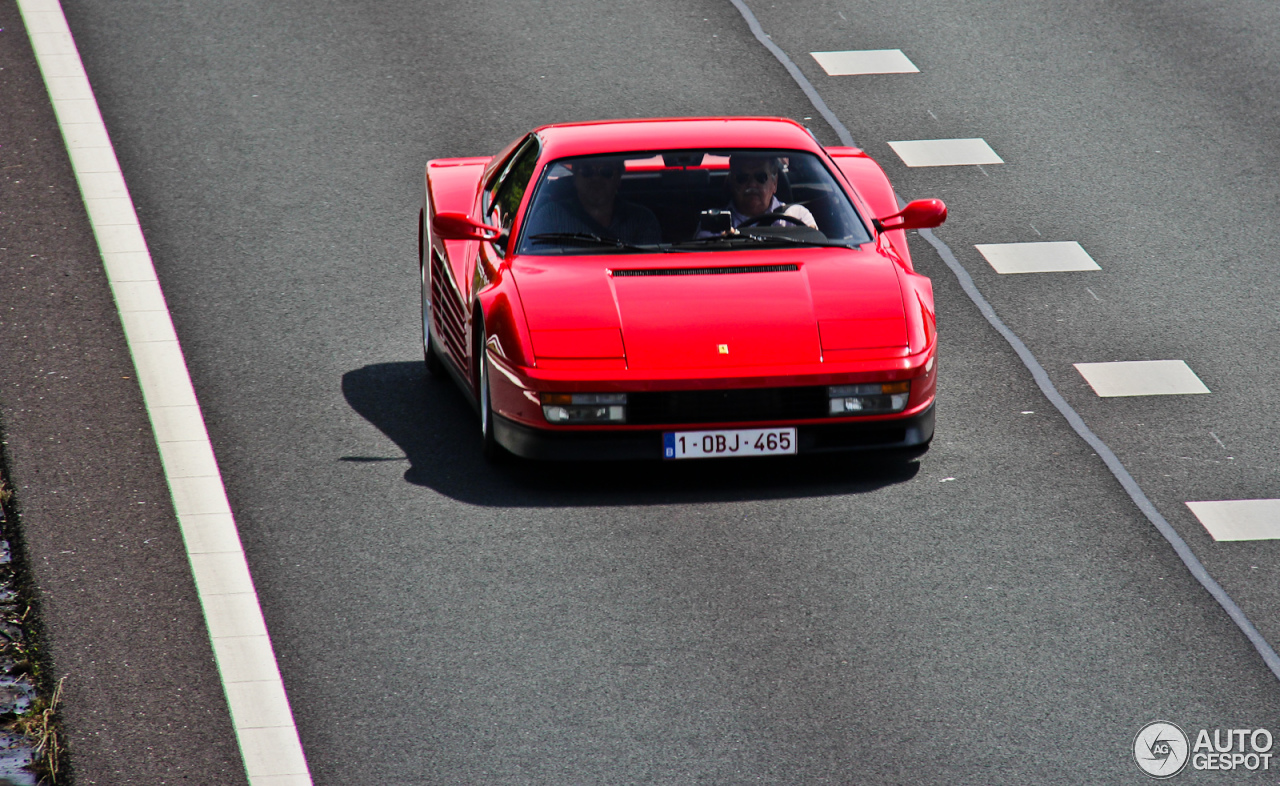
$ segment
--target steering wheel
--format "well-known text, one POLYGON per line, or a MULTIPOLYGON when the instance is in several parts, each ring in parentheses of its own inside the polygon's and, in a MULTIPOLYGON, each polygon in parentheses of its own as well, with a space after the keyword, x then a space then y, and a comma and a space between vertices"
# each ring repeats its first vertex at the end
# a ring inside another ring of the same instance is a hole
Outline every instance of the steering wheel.
POLYGON ((769 212, 746 220, 740 224, 738 228, 741 228, 759 225, 763 223, 772 223, 779 220, 791 223, 800 226, 809 226, 803 220, 794 216, 781 212, 769 212))

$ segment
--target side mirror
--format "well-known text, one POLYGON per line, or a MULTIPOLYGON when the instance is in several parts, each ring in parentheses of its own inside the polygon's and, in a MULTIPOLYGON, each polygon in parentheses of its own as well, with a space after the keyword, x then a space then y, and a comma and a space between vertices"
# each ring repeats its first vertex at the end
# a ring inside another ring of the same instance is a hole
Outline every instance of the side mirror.
POLYGON ((499 239, 503 233, 503 228, 490 226, 474 220, 464 213, 458 212, 442 212, 435 215, 432 220, 432 230, 443 239, 450 240, 475 240, 490 241, 499 239))
POLYGON ((947 208, 939 198, 910 201, 899 213, 872 220, 878 231, 922 229, 934 228, 944 223, 947 217, 947 208))

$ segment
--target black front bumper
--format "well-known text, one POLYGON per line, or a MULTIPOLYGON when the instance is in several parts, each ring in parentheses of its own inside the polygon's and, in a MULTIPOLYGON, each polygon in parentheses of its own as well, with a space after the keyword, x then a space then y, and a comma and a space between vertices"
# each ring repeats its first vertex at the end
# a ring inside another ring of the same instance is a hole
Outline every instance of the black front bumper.
MULTIPOLYGON (((525 458, 541 460, 654 460, 663 458, 663 433, 676 427, 649 431, 565 431, 532 428, 495 415, 494 422, 496 440, 513 454, 525 458)), ((900 420, 797 425, 797 453, 804 454, 833 452, 895 450, 923 453, 933 436, 935 423, 934 406, 930 405, 926 410, 914 416, 900 420)), ((682 426, 678 430, 705 430, 696 425, 682 426)))

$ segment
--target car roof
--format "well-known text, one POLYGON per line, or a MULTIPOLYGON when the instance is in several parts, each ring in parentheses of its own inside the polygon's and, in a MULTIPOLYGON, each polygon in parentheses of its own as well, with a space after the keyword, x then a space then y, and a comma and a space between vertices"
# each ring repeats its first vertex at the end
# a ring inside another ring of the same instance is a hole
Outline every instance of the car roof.
POLYGON ((736 148, 797 149, 818 152, 821 148, 808 130, 795 121, 784 118, 750 117, 727 118, 676 118, 598 121, 592 122, 549 125, 534 130, 542 141, 544 160, 580 155, 596 155, 621 152, 691 148, 736 148))

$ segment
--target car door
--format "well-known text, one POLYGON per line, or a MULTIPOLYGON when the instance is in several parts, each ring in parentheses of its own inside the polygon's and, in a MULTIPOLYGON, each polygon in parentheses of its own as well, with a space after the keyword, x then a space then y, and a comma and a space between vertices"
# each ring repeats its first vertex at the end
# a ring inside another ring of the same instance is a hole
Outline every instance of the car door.
MULTIPOLYGON (((536 136, 530 135, 513 153, 481 192, 481 220, 490 225, 500 227, 504 230, 500 237, 492 241, 480 241, 469 288, 473 302, 476 294, 493 281, 507 253, 508 240, 517 214, 530 185, 540 151, 540 145, 536 136)), ((478 350, 484 337, 475 335, 474 307, 469 322, 472 371, 477 371, 478 350)), ((473 381, 477 378, 473 372, 473 381)))

